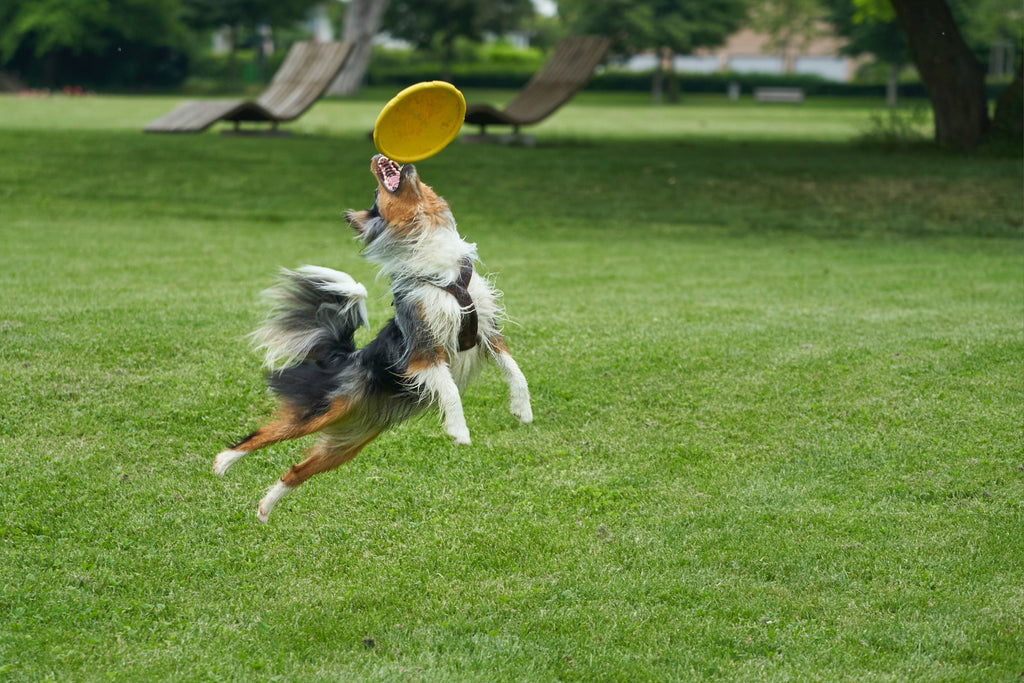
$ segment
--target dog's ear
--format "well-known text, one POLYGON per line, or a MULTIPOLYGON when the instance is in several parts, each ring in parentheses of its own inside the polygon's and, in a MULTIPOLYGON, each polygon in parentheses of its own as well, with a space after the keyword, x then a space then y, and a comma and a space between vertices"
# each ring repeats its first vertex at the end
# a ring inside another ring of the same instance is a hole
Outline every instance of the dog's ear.
POLYGON ((357 211, 351 210, 347 210, 344 215, 346 221, 352 228, 361 233, 364 229, 367 221, 370 217, 370 212, 366 210, 357 211))

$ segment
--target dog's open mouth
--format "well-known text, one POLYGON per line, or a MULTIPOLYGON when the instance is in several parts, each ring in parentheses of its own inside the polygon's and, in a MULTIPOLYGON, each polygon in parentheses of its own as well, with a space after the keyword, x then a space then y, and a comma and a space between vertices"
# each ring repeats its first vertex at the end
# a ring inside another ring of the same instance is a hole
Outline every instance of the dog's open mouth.
POLYGON ((396 162, 382 155, 376 155, 374 162, 374 170, 381 184, 390 192, 394 193, 398 191, 402 178, 401 174, 402 166, 396 162))

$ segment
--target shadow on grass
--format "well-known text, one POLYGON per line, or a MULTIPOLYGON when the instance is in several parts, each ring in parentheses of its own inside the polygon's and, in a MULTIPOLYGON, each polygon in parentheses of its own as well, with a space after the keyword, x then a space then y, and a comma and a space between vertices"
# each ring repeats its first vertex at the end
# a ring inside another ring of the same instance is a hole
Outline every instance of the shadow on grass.
POLYGON ((518 226, 539 225, 539 233, 548 233, 561 222, 587 221, 595 232, 610 231, 620 237, 664 232, 673 225, 678 232, 701 232, 713 225, 719 234, 798 233, 820 238, 953 236, 1013 239, 1021 235, 1021 168, 1018 160, 953 154, 923 143, 892 148, 850 143, 730 142, 701 140, 609 142, 569 138, 541 142, 536 149, 496 149, 485 155, 441 169, 451 173, 449 199, 470 204, 485 190, 487 210, 518 226), (470 184, 457 180, 464 164, 474 169, 473 176, 486 182, 470 184))
MULTIPOLYGON (((1021 235, 1021 166, 1018 159, 956 155, 923 144, 880 151, 861 144, 809 142, 737 142, 700 139, 614 141, 554 136, 540 139, 537 148, 489 147, 453 144, 441 154, 417 164, 422 177, 450 202, 471 235, 482 229, 511 230, 540 239, 572 234, 583 221, 596 238, 699 236, 712 227, 719 234, 797 233, 822 238, 859 238, 875 236, 1016 238, 1021 235)), ((340 221, 341 210, 369 206, 375 184, 367 169, 374 147, 364 136, 296 136, 286 139, 242 139, 208 135, 171 137, 109 131, 26 132, 0 139, 0 151, 6 162, 0 172, 0 192, 12 220, 40 211, 75 212, 100 218, 106 215, 170 216, 181 219, 280 224, 313 220, 340 221)))

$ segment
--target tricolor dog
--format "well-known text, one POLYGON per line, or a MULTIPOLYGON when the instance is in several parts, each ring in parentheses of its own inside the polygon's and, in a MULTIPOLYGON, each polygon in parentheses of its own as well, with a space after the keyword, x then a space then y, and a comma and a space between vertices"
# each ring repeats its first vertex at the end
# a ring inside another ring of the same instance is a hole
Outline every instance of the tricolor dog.
POLYGON ((486 361, 493 361, 509 383, 511 412, 524 424, 533 421, 528 384, 508 349, 499 328, 504 315, 497 292, 488 280, 474 272, 476 248, 461 238, 448 203, 420 180, 414 167, 377 154, 370 163, 377 182, 376 199, 371 209, 346 212, 345 218, 363 244, 363 253, 390 278, 395 315, 369 344, 356 349, 354 332, 368 323, 365 304, 366 289, 345 273, 313 265, 283 272, 279 283, 267 292, 274 303, 265 323, 252 336, 265 355, 269 386, 280 400, 276 418, 215 458, 213 470, 223 476, 231 465, 247 454, 271 444, 312 434, 320 434, 304 461, 290 468, 270 489, 259 504, 257 518, 264 524, 278 500, 311 477, 347 462, 385 430, 436 404, 446 432, 458 445, 471 443, 459 394, 486 361))

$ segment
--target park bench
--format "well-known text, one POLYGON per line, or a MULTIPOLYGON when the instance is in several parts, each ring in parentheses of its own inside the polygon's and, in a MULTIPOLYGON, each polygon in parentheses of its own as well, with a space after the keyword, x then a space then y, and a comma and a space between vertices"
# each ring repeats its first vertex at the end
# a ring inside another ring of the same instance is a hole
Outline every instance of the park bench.
POLYGON ((756 102, 777 103, 802 103, 804 99, 804 92, 802 88, 780 87, 759 87, 754 89, 754 98, 756 102))

